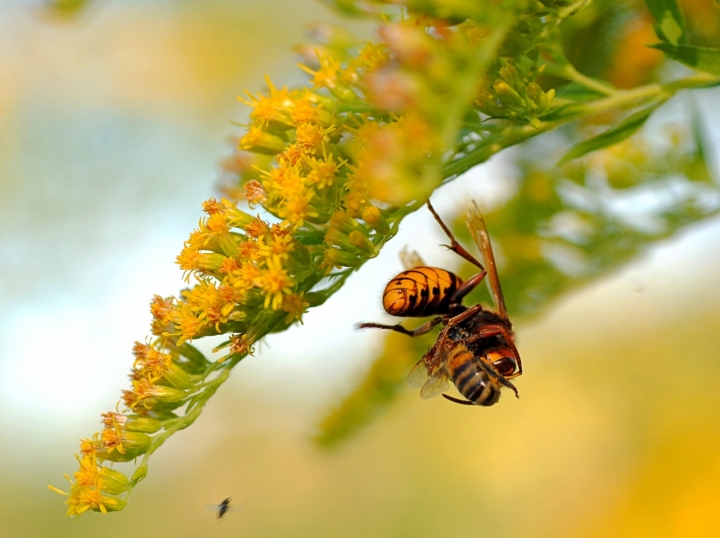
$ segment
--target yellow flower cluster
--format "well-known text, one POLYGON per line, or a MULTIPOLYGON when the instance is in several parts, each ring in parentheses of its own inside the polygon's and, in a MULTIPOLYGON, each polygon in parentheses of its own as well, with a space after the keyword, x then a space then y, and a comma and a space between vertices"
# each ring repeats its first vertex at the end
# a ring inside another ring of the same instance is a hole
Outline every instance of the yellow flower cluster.
MULTIPOLYGON (((135 342, 130 388, 121 392, 125 411, 103 414, 104 430, 81 442, 80 468, 67 496, 68 514, 123 509, 128 493, 147 473, 146 459, 170 434, 190 424, 236 362, 252 352, 254 343, 270 332, 280 330, 300 320, 309 307, 323 303, 355 268, 378 253, 381 246, 397 231, 397 223, 439 183, 438 170, 424 171, 429 158, 440 156, 440 139, 424 113, 404 109, 421 94, 403 94, 407 86, 395 86, 394 73, 409 66, 420 70, 417 56, 428 41, 423 24, 409 19, 398 28, 418 35, 419 50, 394 44, 366 44, 342 54, 318 47, 315 66, 300 66, 311 75, 311 87, 296 89, 278 88, 267 78, 268 92, 248 95, 242 101, 252 108, 246 132, 239 140, 236 153, 223 164, 226 198, 207 200, 203 205, 204 215, 176 259, 189 286, 174 297, 154 296, 151 305, 153 338, 145 343, 135 342), (189 342, 212 335, 225 335, 227 340, 217 348, 226 354, 215 362, 209 361, 189 342), (104 461, 129 462, 146 455, 131 478, 102 466, 104 461), (383 103, 384 90, 395 91, 391 107, 383 103)), ((441 34, 430 40, 442 41, 441 34)))
POLYGON ((65 477, 71 484, 69 493, 52 486, 48 488, 58 493, 68 496, 68 508, 67 515, 72 516, 78 515, 90 509, 96 510, 105 513, 122 509, 125 505, 125 501, 109 495, 109 493, 118 492, 129 482, 123 474, 108 468, 102 467, 98 464, 94 450, 80 456, 75 455, 80 465, 78 472, 74 473, 75 482, 66 473, 65 477))

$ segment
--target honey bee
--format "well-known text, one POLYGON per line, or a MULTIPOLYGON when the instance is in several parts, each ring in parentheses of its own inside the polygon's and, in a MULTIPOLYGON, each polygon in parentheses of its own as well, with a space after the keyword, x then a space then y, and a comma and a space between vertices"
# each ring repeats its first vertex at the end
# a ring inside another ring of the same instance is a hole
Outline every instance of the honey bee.
MULTIPOLYGON (((522 363, 517 349, 504 301, 491 244, 484 221, 476 205, 468 214, 467 225, 476 244, 483 255, 488 271, 482 264, 460 245, 428 201, 428 208, 451 241, 448 248, 477 267, 480 271, 466 281, 448 270, 421 265, 407 269, 391 280, 386 287, 383 296, 383 306, 390 315, 408 317, 437 316, 412 331, 399 324, 391 325, 364 322, 359 328, 375 328, 393 330, 411 336, 425 334, 438 325, 443 326, 436 341, 411 371, 408 378, 411 386, 421 386, 421 397, 428 398, 441 394, 448 400, 465 405, 491 406, 499 401, 502 386, 512 389, 519 398, 517 389, 509 380, 522 374, 522 363), (488 310, 479 304, 469 307, 462 304, 462 299, 487 277, 497 311, 488 310), (443 393, 449 386, 451 380, 465 400, 461 400, 443 393)), ((421 262, 416 255, 415 263, 421 262)))

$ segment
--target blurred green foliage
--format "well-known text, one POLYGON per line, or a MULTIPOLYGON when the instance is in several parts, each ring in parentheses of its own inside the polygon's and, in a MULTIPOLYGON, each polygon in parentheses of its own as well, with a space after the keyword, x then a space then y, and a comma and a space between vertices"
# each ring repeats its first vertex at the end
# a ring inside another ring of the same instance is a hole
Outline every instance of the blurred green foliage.
MULTIPOLYGON (((512 196, 486 212, 485 217, 496 255, 506 304, 512 320, 521 321, 539 315, 564 295, 626 264, 660 241, 701 220, 720 214, 720 182, 712 177, 706 161, 707 143, 699 117, 695 113, 692 124, 684 130, 669 125, 664 130, 665 138, 635 137, 604 151, 554 167, 554 155, 544 140, 531 141, 518 149, 514 177, 506 178, 512 185, 512 196)), ((415 339, 389 332, 383 352, 372 364, 366 377, 320 424, 319 444, 334 447, 371 422, 400 394, 410 367, 424 354, 435 339, 436 332, 415 339)), ((464 207, 461 211, 453 232, 464 245, 473 244, 465 222, 464 207)), ((493 305, 488 289, 483 286, 473 291, 464 303, 493 305)), ((475 268, 468 263, 458 272, 465 277, 473 275, 475 268)))
POLYGON ((50 12, 60 16, 69 17, 73 16, 79 13, 84 9, 93 1, 91 0, 45 0, 46 9, 50 12))
MULTIPOLYGON (((716 215, 720 210, 720 185, 712 179, 706 160, 706 137, 696 114, 685 136, 668 128, 664 142, 650 136, 630 138, 672 94, 636 93, 637 111, 623 117, 613 113, 587 118, 588 103, 617 99, 615 84, 623 88, 654 80, 663 59, 638 40, 653 39, 648 31, 652 24, 662 42, 654 47, 691 67, 716 74, 720 49, 687 46, 692 40, 706 45, 708 32, 697 22, 699 9, 690 5, 690 30, 675 0, 647 0, 647 7, 639 2, 595 1, 564 23, 553 38, 546 41, 520 40, 511 53, 520 55, 538 45, 543 67, 538 71, 532 61, 522 71, 528 79, 513 84, 524 88, 544 70, 538 81, 546 87, 558 85, 556 77, 573 81, 559 88, 553 109, 538 108, 546 123, 585 114, 582 121, 552 134, 553 138, 528 141, 515 154, 515 175, 511 180, 513 194, 501 204, 485 211, 489 232, 499 256, 501 278, 507 306, 513 320, 538 315, 561 296, 627 263, 658 241, 671 236, 694 222, 716 215), (576 142, 558 163, 558 148, 576 142)), ((387 366, 396 355, 398 363, 409 364, 398 336, 389 334, 384 353, 374 362, 366 379, 321 424, 321 444, 336 444, 369 422, 398 392, 407 370, 387 366), (377 371, 387 372, 380 381, 377 371), (398 374, 392 383, 390 371, 398 374)), ((477 124, 470 119, 453 159, 445 165, 446 178, 451 179, 466 168, 489 157, 500 148, 524 141, 523 133, 498 133, 492 124, 477 124)), ((511 90, 513 74, 507 71, 508 62, 491 77, 486 96, 478 101, 479 109, 493 117, 502 117, 508 108, 508 92, 513 92, 518 107, 511 117, 527 118, 538 127, 544 125, 521 108, 529 99, 511 90), (500 79, 506 97, 497 91, 500 79)), ((424 337, 415 341, 406 338, 406 348, 419 359, 433 339, 424 337)), ((491 304, 485 288, 473 292, 465 302, 491 304)), ((529 24, 527 33, 518 31, 518 36, 542 35, 536 29, 543 24, 529 17, 522 24, 529 24)), ((455 226, 456 235, 468 244, 470 233, 462 226, 455 226)), ((544 2, 555 7, 573 5, 569 2, 544 2)), ((716 29, 719 20, 717 11, 713 18, 716 29)))
POLYGON ((410 339, 406 336, 391 331, 387 336, 382 354, 376 358, 359 386, 339 403, 321 422, 315 440, 321 446, 334 447, 379 417, 405 387, 405 380, 411 367, 417 362, 437 336, 431 333, 410 339))
MULTIPOLYGON (((422 206, 435 189, 506 149, 523 143, 515 157, 510 196, 494 207, 485 207, 490 234, 497 249, 507 305, 513 320, 536 315, 564 294, 628 262, 652 244, 720 211, 718 185, 708 170, 702 128, 696 119, 687 138, 671 132, 667 141, 630 139, 665 103, 683 90, 718 86, 718 48, 706 42, 711 32, 694 30, 673 0, 627 1, 518 0, 501 3, 448 0, 365 1, 339 0, 333 3, 342 11, 377 21, 379 41, 367 44, 338 29, 317 32, 318 42, 304 60, 303 69, 311 75, 309 85, 287 89, 267 81, 269 93, 249 94, 250 123, 228 172, 227 199, 205 202, 206 217, 186 243, 177 263, 196 280, 178 297, 154 297, 152 339, 134 347, 133 389, 122 394, 129 413, 105 413, 104 430, 83 441, 81 467, 68 497, 69 515, 123 508, 133 488, 147 475, 147 459, 173 434, 191 425, 231 371, 266 334, 283 330, 301 319, 307 307, 320 306, 367 260, 376 256, 407 214, 422 206), (229 353, 217 362, 192 361, 197 352, 181 345, 187 340, 223 334, 228 338, 220 347, 229 353), (102 461, 128 461, 143 454, 139 468, 122 487, 103 483, 102 461), (665 57, 646 42, 661 39, 656 48, 697 71, 677 80, 662 75, 665 57), (145 416, 161 424, 149 434, 133 432, 127 424, 145 416), (242 205, 261 206, 273 217, 269 222, 241 210, 242 205), (245 151, 263 156, 249 160, 245 151)), ((384 351, 361 384, 321 423, 318 442, 334 446, 379 416, 400 392, 408 368, 432 341, 432 335, 414 340, 390 334, 384 351)), ((82 6, 77 2, 55 2, 57 10, 69 13, 82 6)), ((469 231, 458 229, 458 236, 469 244, 469 231)), ((488 301, 479 291, 467 301, 488 301)))

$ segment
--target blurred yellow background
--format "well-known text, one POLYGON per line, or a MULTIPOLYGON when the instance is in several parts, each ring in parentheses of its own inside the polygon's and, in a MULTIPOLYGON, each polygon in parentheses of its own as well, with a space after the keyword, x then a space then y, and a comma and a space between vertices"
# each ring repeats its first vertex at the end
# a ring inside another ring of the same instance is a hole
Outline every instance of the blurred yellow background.
MULTIPOLYGON (((428 263, 451 267, 457 261, 437 245, 445 240, 425 210, 408 218, 399 236, 323 307, 308 314, 304 326, 270 338, 255 356, 243 361, 194 426, 172 437, 150 461, 150 473, 123 512, 103 516, 92 512, 73 522, 64 516, 63 498, 45 489, 48 483, 64 488, 61 472, 74 472, 78 440, 99 429, 100 413, 114 408, 132 362, 130 346, 147 335, 151 294, 176 294, 183 282, 173 260, 200 216, 200 203, 213 194, 218 164, 227 151, 226 137, 240 131, 228 121, 242 121, 247 110, 234 99, 246 89, 261 90, 266 72, 279 84, 303 81, 289 47, 303 40, 307 23, 338 20, 317 2, 245 1, 96 2, 74 19, 57 21, 31 2, 0 3, 0 275, 0 536, 152 536, 465 537, 720 537, 720 393, 715 385, 720 373, 720 221, 707 222, 657 247, 643 259, 553 306, 544 318, 517 327, 526 373, 517 383, 521 400, 506 395, 494 409, 470 409, 438 399, 423 402, 411 389, 370 428, 334 451, 321 451, 309 441, 321 416, 359 380, 382 344, 381 335, 354 331, 357 321, 387 321, 379 297, 386 281, 401 269, 396 253, 405 243, 421 251, 428 263), (220 522, 204 507, 228 497, 241 507, 220 522)), ((496 161, 439 190, 433 201, 443 216, 457 211, 469 197, 484 197, 503 170, 496 161)), ((710 133, 717 163, 718 131, 710 133)))

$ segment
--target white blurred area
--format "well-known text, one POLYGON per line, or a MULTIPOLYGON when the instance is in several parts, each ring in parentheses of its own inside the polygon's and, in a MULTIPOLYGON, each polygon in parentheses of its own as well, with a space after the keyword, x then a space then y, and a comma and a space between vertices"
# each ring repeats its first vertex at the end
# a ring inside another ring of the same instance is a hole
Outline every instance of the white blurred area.
MULTIPOLYGON (((341 397, 355 387, 381 349, 382 335, 372 331, 358 331, 353 327, 360 321, 375 321, 391 324, 399 321, 383 312, 381 297, 385 284, 402 269, 398 252, 405 246, 418 251, 429 265, 451 268, 459 266, 457 257, 440 245, 448 241, 427 210, 422 209, 404 220, 399 233, 377 258, 368 262, 345 286, 322 307, 311 311, 306 315, 303 326, 297 326, 282 334, 269 336, 254 361, 249 360, 238 367, 246 371, 237 382, 249 388, 263 382, 271 398, 291 398, 294 407, 308 405, 319 408, 318 413, 330 405, 332 396, 341 397)), ((522 343, 529 331, 539 338, 552 326, 563 339, 582 341, 587 335, 628 331, 628 319, 643 319, 648 322, 668 321, 676 317, 707 310, 717 311, 720 285, 716 269, 720 263, 720 221, 715 219, 694 227, 675 237, 650 249, 648 253, 622 269, 562 299, 547 309, 548 315, 518 327, 518 337, 522 343)), ((440 215, 454 216, 470 199, 487 200, 503 194, 497 192, 495 180, 502 171, 502 165, 490 163, 474 170, 437 191, 432 198, 433 204, 440 215)))
MULTIPOLYGON (((133 341, 146 338, 150 319, 149 302, 153 294, 175 295, 184 284, 174 259, 201 216, 201 202, 214 195, 220 162, 229 152, 228 138, 240 131, 229 122, 245 120, 248 109, 235 99, 247 88, 256 92, 264 88, 263 74, 292 85, 304 79, 289 48, 304 39, 308 23, 338 20, 318 3, 251 2, 95 2, 75 20, 54 19, 35 2, 0 2, 0 257, 0 410, 1 437, 13 438, 19 432, 45 437, 39 444, 56 442, 62 429, 64 450, 73 450, 79 436, 87 436, 98 427, 99 412, 114 408, 122 388, 127 388, 133 341), (268 17, 273 5, 282 8, 283 17, 268 17)), ((9 451, 27 451, 27 447, 11 443, 9 451)))
MULTIPOLYGON (((48 21, 31 3, 0 3, 0 276, 0 437, 8 439, 32 433, 38 451, 53 443, 66 462, 81 438, 99 429, 99 414, 114 408, 132 362, 132 342, 145 339, 150 319, 148 304, 153 294, 174 295, 184 285, 174 259, 201 215, 200 203, 214 194, 218 164, 227 151, 224 138, 239 131, 228 122, 245 118, 247 108, 234 99, 246 89, 261 90, 263 73, 269 73, 277 83, 295 83, 302 79, 288 48, 302 40, 303 22, 331 19, 330 13, 314 2, 276 2, 284 17, 267 20, 268 8, 253 10, 254 2, 216 3, 201 15, 183 3, 97 3, 75 22, 48 21)), ((255 355, 242 362, 205 412, 236 394, 301 417, 297 428, 308 432, 325 408, 351 388, 379 350, 381 335, 354 330, 360 321, 390 322, 381 309, 380 296, 385 283, 401 269, 396 253, 405 245, 420 252, 428 264, 452 267, 457 261, 439 245, 446 238, 425 209, 407 218, 398 236, 323 307, 309 312, 303 325, 267 339, 255 355)), ((624 330, 628 318, 671 317, 695 309, 717 308, 720 256, 720 222, 716 219, 694 227, 660 245, 619 272, 555 304, 546 318, 519 329, 519 341, 531 341, 551 332, 559 337, 624 330)), ((452 215, 471 198, 484 201, 500 195, 497 181, 505 171, 498 158, 438 191, 432 200, 440 215, 452 215)), ((16 454, 34 449, 10 442, 4 449, 16 454)), ((258 429, 275 427, 268 419, 256 422, 258 429)), ((214 344, 197 342, 206 351, 214 344)))

